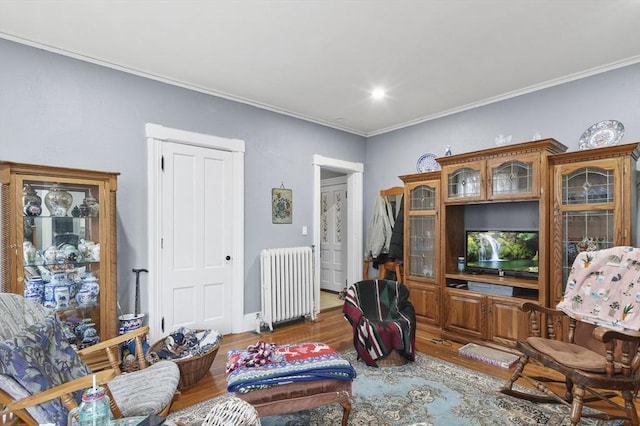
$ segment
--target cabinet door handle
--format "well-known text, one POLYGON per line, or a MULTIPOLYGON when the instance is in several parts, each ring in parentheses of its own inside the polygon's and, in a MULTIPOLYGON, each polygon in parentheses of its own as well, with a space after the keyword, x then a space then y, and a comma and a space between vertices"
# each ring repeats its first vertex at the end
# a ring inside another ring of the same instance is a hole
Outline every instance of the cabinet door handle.
POLYGON ((225 258, 225 260, 229 261, 230 259, 231 261, 231 256, 227 255, 225 258))

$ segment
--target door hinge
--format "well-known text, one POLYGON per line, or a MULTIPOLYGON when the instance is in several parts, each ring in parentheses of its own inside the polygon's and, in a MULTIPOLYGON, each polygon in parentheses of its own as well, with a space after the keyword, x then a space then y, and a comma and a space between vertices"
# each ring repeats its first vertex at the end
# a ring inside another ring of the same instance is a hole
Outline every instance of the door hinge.
POLYGON ((161 156, 161 170, 164 171, 164 156, 161 156))
POLYGON ((163 238, 161 238, 161 249, 163 249, 163 238))
POLYGON ((164 333, 165 329, 165 319, 166 318, 162 317, 161 322, 161 332, 164 333))

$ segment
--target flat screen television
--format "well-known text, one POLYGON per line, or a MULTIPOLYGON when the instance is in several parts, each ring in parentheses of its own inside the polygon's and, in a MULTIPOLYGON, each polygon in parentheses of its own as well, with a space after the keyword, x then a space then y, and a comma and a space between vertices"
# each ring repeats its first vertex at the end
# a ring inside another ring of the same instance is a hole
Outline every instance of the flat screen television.
POLYGON ((538 267, 539 235, 538 231, 516 231, 466 230, 465 257, 465 272, 528 277, 534 278, 538 276, 538 267))

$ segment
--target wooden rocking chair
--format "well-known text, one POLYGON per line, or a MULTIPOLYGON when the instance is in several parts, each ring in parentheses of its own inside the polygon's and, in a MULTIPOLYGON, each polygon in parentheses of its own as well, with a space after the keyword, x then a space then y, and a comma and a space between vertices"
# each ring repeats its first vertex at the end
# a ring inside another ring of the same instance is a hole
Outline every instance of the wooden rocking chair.
POLYGON ((66 341, 58 330, 59 322, 53 313, 36 303, 15 294, 0 293, 0 350, 2 357, 0 364, 0 424, 66 424, 67 411, 77 407, 76 392, 90 387, 93 380, 91 366, 96 376, 96 382, 104 387, 110 399, 113 418, 144 416, 152 414, 168 415, 173 400, 180 394, 177 390, 180 374, 178 367, 172 361, 161 361, 149 366, 143 354, 142 337, 148 333, 148 325, 76 352, 66 341), (121 374, 119 354, 120 345, 134 339, 139 370, 126 374, 121 374), (97 373, 92 361, 108 358, 107 368, 97 373))
POLYGON ((635 307, 636 291, 632 293, 628 290, 640 282, 639 249, 626 247, 581 253, 576 259, 569 277, 565 297, 556 309, 542 307, 532 303, 525 303, 522 309, 530 314, 532 336, 517 343, 517 348, 522 354, 513 374, 503 387, 502 393, 536 402, 561 403, 571 408, 571 424, 576 426, 582 416, 608 420, 624 419, 634 425, 640 424, 634 401, 640 385, 640 354, 638 350, 640 343, 640 335, 637 325, 640 318, 629 320, 621 307, 629 306, 629 300, 633 299, 633 307, 640 311, 640 303, 635 307), (583 406, 595 401, 605 401, 606 405, 615 408, 609 413, 591 410, 583 414, 583 406), (541 368, 525 368, 533 360, 552 370, 550 377, 533 375, 541 368), (514 384, 521 378, 540 392, 530 392, 514 389, 514 384))

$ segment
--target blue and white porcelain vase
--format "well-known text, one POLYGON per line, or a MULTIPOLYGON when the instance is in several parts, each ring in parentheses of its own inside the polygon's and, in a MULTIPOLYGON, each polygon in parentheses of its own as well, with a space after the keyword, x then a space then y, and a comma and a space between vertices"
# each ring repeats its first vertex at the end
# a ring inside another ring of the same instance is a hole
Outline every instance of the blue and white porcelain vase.
POLYGON ((97 304, 100 287, 97 278, 90 272, 89 272, 82 276, 81 282, 81 286, 76 296, 77 303, 81 307, 87 307, 92 306, 97 304))
POLYGON ((55 283, 49 281, 44 284, 44 296, 43 305, 48 308, 56 308, 55 293, 55 283))
POLYGON ((44 301, 44 282, 40 276, 34 276, 27 279, 25 283, 24 290, 24 295, 25 299, 33 301, 41 305, 44 301))

